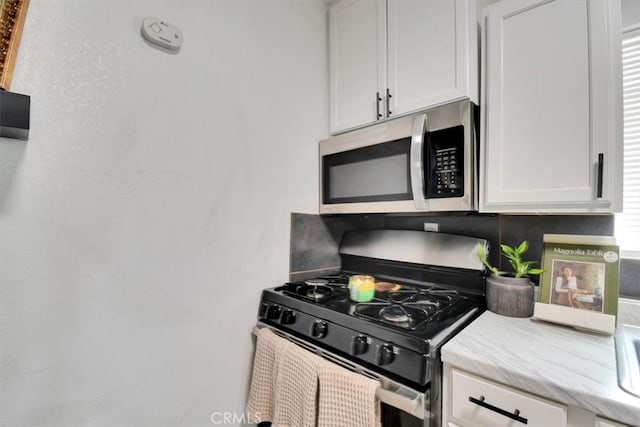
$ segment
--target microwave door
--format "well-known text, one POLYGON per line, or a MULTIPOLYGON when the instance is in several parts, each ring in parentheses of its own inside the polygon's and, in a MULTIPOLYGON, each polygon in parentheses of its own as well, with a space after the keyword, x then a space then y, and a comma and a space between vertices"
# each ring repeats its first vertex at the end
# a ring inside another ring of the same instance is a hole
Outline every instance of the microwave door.
POLYGON ((397 121, 333 137, 320 143, 321 198, 320 213, 324 214, 343 213, 365 213, 412 212, 416 210, 413 199, 411 177, 411 134, 413 118, 402 118, 397 121))
POLYGON ((424 158, 424 148, 426 132, 428 128, 428 120, 426 114, 419 114, 414 117, 412 130, 410 156, 410 177, 414 203, 416 210, 428 210, 428 204, 424 187, 425 179, 425 166, 428 160, 424 158))

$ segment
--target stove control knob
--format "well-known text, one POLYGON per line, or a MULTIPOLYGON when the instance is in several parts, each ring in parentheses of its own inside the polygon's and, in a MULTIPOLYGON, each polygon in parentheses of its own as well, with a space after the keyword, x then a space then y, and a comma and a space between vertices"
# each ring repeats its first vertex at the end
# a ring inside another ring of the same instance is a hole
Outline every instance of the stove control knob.
POLYGON ((376 356, 376 364, 380 365, 380 366, 389 364, 393 362, 394 358, 394 349, 393 345, 389 344, 385 344, 377 348, 378 350, 376 356))
POLYGON ((295 323, 295 312, 290 309, 286 309, 282 311, 282 314, 280 318, 280 323, 283 324, 291 324, 295 323))
POLYGON ((328 330, 328 326, 327 322, 317 320, 313 323, 311 333, 312 337, 317 338, 324 338, 327 334, 328 330))
POLYGON ((367 352, 369 346, 367 337, 363 335, 358 335, 360 336, 356 336, 353 338, 352 347, 352 354, 355 355, 359 355, 363 354, 367 352))
POLYGON ((258 317, 261 319, 265 318, 266 316, 267 311, 270 305, 267 303, 261 303, 259 310, 259 312, 258 317))
POLYGON ((271 305, 267 307, 266 312, 266 319, 269 320, 274 320, 279 318, 282 310, 280 306, 276 305, 271 305))

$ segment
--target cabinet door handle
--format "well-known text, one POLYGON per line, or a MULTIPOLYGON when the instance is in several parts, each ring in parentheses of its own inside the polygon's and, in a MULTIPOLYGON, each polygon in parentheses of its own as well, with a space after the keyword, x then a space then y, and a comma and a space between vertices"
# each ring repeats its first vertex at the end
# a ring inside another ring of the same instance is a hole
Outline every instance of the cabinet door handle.
POLYGON ((382 118, 382 114, 380 112, 380 103, 382 100, 382 99, 379 92, 376 92, 376 120, 378 120, 382 118))
POLYGON ((524 424, 528 424, 528 419, 520 416, 520 411, 516 408, 514 412, 509 412, 500 408, 485 402, 485 397, 481 395, 479 399, 469 396, 468 400, 473 403, 514 420, 524 424))
POLYGON ((604 153, 598 153, 597 177, 597 198, 602 198, 603 196, 603 177, 604 157, 604 153))
POLYGON ((387 87, 386 92, 386 99, 387 113, 387 117, 391 116, 392 112, 390 109, 390 98, 392 98, 392 94, 391 96, 390 91, 387 87))

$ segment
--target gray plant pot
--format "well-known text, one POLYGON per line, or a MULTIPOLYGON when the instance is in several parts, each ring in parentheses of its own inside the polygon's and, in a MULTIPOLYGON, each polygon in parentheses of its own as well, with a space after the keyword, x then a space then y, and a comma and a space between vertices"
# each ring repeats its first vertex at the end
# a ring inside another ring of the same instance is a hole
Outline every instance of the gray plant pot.
POLYGON ((492 312, 506 316, 524 318, 532 316, 534 307, 534 283, 528 278, 517 278, 505 276, 498 276, 493 274, 486 279, 486 296, 487 308, 492 312))

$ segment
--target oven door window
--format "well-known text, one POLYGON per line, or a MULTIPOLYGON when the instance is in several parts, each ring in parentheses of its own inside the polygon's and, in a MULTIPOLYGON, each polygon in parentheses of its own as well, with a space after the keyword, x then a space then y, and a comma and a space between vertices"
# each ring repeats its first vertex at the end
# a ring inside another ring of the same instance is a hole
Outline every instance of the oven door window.
POLYGON ((413 200, 410 177, 410 158, 411 138, 405 138, 396 140, 329 155, 323 156, 323 202, 327 204, 413 200))
POLYGON ((415 417, 401 410, 381 402, 381 427, 422 427, 425 425, 425 421, 415 417))

